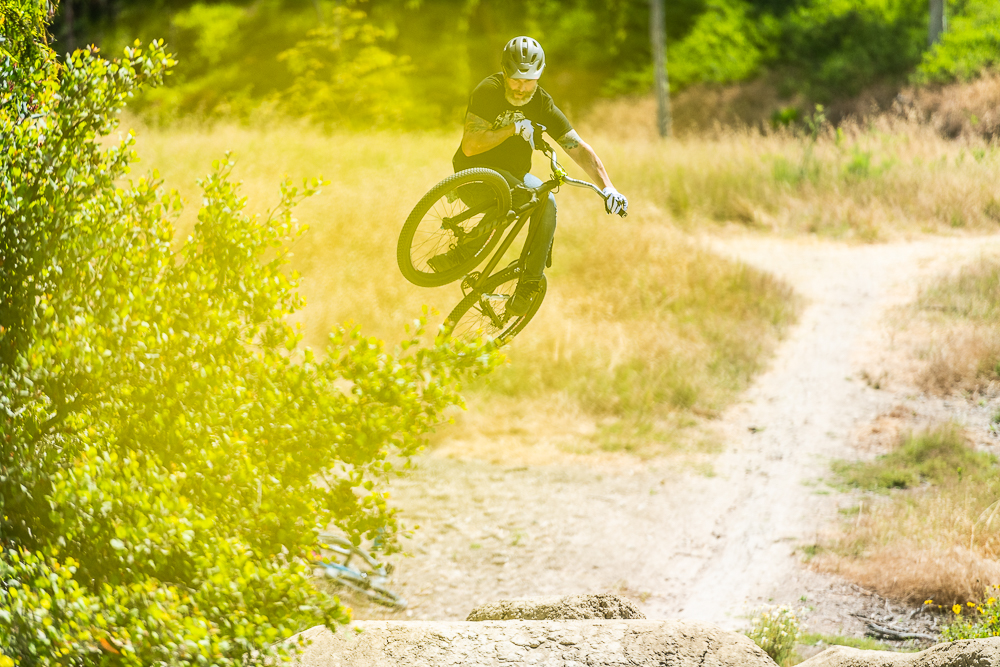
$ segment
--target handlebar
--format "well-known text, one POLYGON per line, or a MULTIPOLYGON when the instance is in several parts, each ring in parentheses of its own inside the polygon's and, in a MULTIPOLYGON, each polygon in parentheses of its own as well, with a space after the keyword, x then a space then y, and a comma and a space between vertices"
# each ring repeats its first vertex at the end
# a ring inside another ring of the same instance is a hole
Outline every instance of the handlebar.
MULTIPOLYGON (((542 133, 546 130, 545 126, 531 121, 535 131, 535 136, 534 141, 538 150, 550 158, 551 167, 553 178, 561 184, 566 183, 577 187, 593 189, 606 203, 608 198, 600 188, 594 184, 587 181, 576 179, 569 177, 566 171, 558 162, 555 150, 542 137, 542 133)), ((627 212, 623 211, 618 214, 623 218, 627 216, 627 212)))

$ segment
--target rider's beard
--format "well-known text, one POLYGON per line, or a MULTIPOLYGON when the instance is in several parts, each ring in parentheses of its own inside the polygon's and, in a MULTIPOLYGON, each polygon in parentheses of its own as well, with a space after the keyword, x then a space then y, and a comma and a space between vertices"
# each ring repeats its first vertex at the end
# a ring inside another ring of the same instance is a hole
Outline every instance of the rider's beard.
POLYGON ((509 86, 505 84, 505 98, 511 105, 519 107, 525 105, 530 102, 538 88, 536 87, 528 94, 519 98, 518 95, 525 95, 523 94, 519 94, 514 91, 509 86))

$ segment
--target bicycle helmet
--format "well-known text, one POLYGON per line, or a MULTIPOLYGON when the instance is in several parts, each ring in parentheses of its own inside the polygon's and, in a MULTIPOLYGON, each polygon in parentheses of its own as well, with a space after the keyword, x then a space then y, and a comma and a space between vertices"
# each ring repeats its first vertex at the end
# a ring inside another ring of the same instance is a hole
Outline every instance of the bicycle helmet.
POLYGON ((520 36, 512 39, 507 43, 503 51, 501 62, 503 71, 506 77, 516 79, 539 79, 545 66, 545 57, 543 49, 535 39, 525 36, 520 36))

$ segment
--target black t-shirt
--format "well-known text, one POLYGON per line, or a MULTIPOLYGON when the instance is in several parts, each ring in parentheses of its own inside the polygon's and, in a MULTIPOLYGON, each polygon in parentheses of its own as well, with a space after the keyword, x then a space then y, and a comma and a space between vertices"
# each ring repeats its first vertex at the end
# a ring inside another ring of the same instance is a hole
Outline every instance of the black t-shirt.
MULTIPOLYGON (((546 132, 557 140, 573 129, 565 115, 554 103, 550 95, 540 85, 530 101, 522 106, 511 105, 505 98, 503 73, 496 73, 486 78, 475 88, 470 97, 467 111, 491 123, 491 129, 495 130, 522 118, 526 118, 546 127, 546 132)), ((453 159, 455 171, 475 167, 484 167, 506 170, 521 178, 531 169, 531 147, 522 137, 512 136, 499 145, 488 151, 470 157, 464 154, 460 145, 453 159)))

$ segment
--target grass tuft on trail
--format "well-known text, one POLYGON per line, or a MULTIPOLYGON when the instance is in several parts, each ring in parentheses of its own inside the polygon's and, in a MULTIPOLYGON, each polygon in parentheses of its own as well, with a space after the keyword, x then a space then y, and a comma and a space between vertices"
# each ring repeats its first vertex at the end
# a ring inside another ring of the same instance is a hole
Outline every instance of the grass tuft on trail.
POLYGON ((929 430, 904 436, 901 443, 893 451, 870 462, 836 462, 832 468, 848 486, 870 491, 880 491, 914 488, 922 484, 943 485, 954 485, 962 482, 977 483, 996 471, 996 458, 987 453, 975 451, 969 444, 958 425, 951 423, 929 430))
POLYGON ((919 308, 929 311, 939 311, 950 317, 971 320, 975 322, 1000 322, 1000 260, 993 258, 982 258, 968 267, 963 267, 957 275, 943 279, 923 291, 918 300, 919 308))
POLYGON ((970 265, 963 267, 957 274, 943 277, 922 291, 917 302, 918 315, 932 326, 935 333, 921 354, 926 360, 917 379, 922 389, 936 394, 946 394, 958 391, 973 393, 987 393, 990 385, 1000 381, 1000 278, 1000 258, 985 257, 970 265))
POLYGON ((985 584, 1000 581, 1000 477, 995 456, 975 450, 955 424, 944 424, 923 432, 902 436, 894 451, 871 462, 840 464, 835 466, 845 483, 880 493, 865 493, 854 511, 846 512, 840 531, 823 542, 821 551, 810 562, 812 566, 847 578, 886 597, 919 604, 928 599, 947 605, 980 599, 985 584))

